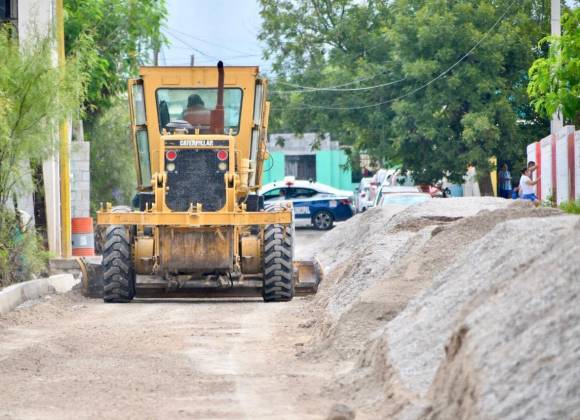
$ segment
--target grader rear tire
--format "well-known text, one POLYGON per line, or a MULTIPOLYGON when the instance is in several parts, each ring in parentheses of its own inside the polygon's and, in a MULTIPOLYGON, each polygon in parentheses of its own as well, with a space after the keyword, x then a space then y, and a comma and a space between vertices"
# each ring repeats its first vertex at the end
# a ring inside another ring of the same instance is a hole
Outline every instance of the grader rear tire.
POLYGON ((264 275, 263 298, 265 302, 275 302, 290 301, 294 296, 293 269, 293 239, 294 233, 292 225, 287 226, 276 224, 266 226, 264 237, 264 275))
POLYGON ((103 287, 104 291, 103 298, 106 303, 126 303, 131 301, 135 295, 135 273, 131 256, 131 248, 128 230, 123 226, 111 226, 106 229, 106 240, 103 250, 103 287))

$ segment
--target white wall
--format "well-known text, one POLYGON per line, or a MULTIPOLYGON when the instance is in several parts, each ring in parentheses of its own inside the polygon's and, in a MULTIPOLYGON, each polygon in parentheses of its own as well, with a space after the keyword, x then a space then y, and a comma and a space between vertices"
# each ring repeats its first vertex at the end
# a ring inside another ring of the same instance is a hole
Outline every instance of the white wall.
POLYGON ((576 131, 575 134, 574 144, 575 158, 575 200, 580 200, 580 131, 576 131))
MULTIPOLYGON (((55 28, 56 16, 56 5, 55 0, 18 0, 18 28, 19 40, 23 46, 27 42, 32 42, 36 35, 41 36, 46 36, 53 33, 55 28)), ((43 163, 43 171, 46 207, 47 227, 47 233, 49 246, 49 250, 56 255, 60 255, 60 197, 58 156, 55 156, 43 163)), ((57 53, 55 44, 54 55, 54 63, 57 64, 57 53)), ((55 132, 55 137, 59 134, 55 132)))
POLYGON ((55 16, 55 0, 18 0, 18 30, 20 42, 25 42, 34 37, 35 34, 42 36, 48 35, 54 28, 55 16))
POLYGON ((569 186, 570 186, 568 158, 568 132, 571 128, 572 132, 574 127, 566 126, 559 130, 556 136, 556 186, 557 184, 556 193, 557 205, 569 200, 569 186))
POLYGON ((548 136, 540 141, 541 153, 541 195, 540 200, 546 200, 553 195, 552 176, 552 149, 551 136, 548 136))
MULTIPOLYGON (((553 135, 549 135, 540 141, 541 161, 541 199, 546 200, 549 198, 555 199, 558 205, 565 201, 580 199, 580 131, 575 131, 575 127, 570 125, 563 127, 553 135)), ((527 153, 529 159, 531 149, 536 143, 527 146, 527 153)))

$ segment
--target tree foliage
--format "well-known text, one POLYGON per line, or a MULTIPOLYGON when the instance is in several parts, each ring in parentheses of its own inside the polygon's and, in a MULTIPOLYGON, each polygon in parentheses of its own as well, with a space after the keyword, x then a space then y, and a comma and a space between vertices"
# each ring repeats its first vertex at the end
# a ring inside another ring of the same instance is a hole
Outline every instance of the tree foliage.
POLYGON ((89 115, 90 124, 99 112, 103 112, 112 105, 113 98, 126 90, 126 78, 137 75, 138 67, 151 59, 153 50, 158 50, 165 40, 161 33, 161 26, 167 15, 165 0, 65 0, 65 43, 67 51, 82 51, 83 61, 87 72, 90 76, 86 101, 86 109, 89 115))
POLYGON ((548 122, 534 113, 526 96, 527 70, 536 56, 545 52, 536 48, 538 40, 545 36, 549 22, 549 2, 542 0, 460 0, 450 1, 428 0, 361 1, 345 0, 313 0, 295 1, 261 0, 262 27, 261 38, 268 46, 265 54, 274 61, 274 70, 278 76, 272 88, 273 129, 327 132, 344 144, 352 144, 356 150, 366 151, 383 163, 399 163, 411 170, 418 181, 432 182, 446 176, 458 182, 470 162, 485 170, 491 156, 514 162, 523 159, 524 144, 541 136, 548 122))
POLYGON ((19 44, 10 34, 7 28, 2 28, 0 34, 0 103, 0 145, 0 207, 5 207, 8 199, 15 190, 24 188, 22 181, 23 162, 41 162, 54 152, 58 142, 57 131, 59 122, 72 113, 78 112, 84 96, 85 77, 75 57, 69 57, 66 73, 53 65, 53 39, 37 37, 29 42, 19 44))
POLYGON ((563 33, 561 37, 548 36, 541 40, 539 45, 542 49, 546 43, 550 43, 550 51, 548 56, 537 59, 530 68, 529 72, 530 80, 528 87, 528 93, 532 99, 532 103, 536 111, 549 118, 561 107, 563 118, 574 121, 576 125, 580 125, 580 7, 563 15, 563 33))
POLYGON ((127 103, 118 98, 125 97, 128 78, 137 76, 139 66, 151 61, 154 51, 159 49, 166 41, 161 32, 161 27, 167 16, 165 0, 65 0, 65 38, 67 51, 82 51, 84 69, 90 76, 85 107, 87 114, 85 120, 85 136, 91 143, 91 206, 94 211, 101 201, 128 204, 128 195, 133 191, 135 184, 133 156, 129 146, 129 132, 127 128, 129 121, 127 103))
POLYGON ((129 205, 135 190, 136 180, 134 154, 130 141, 129 116, 126 98, 115 98, 113 106, 103 113, 97 120, 92 130, 91 153, 91 176, 100 182, 92 182, 91 195, 92 210, 96 211, 101 203, 111 202, 115 205, 129 205))

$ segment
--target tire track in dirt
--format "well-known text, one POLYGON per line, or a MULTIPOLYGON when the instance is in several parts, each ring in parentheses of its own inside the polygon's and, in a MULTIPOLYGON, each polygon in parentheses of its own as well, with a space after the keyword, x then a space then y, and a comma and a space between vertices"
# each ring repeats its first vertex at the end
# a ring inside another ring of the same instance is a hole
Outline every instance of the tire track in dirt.
POLYGON ((65 295, 16 311, 0 322, 0 417, 15 418, 192 418, 296 418, 313 419, 322 418, 328 407, 317 395, 331 371, 322 365, 315 367, 301 361, 297 354, 308 339, 308 332, 299 327, 305 299, 296 299, 290 303, 266 304, 260 301, 237 300, 137 301, 123 305, 111 305, 84 299, 75 295, 65 295))

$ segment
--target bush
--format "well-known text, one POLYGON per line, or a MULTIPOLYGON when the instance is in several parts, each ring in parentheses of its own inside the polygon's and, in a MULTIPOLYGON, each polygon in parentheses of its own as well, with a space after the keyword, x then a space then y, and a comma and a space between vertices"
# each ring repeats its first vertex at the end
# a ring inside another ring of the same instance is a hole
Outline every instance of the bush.
POLYGON ((26 229, 22 226, 22 222, 18 216, 13 212, 8 210, 0 210, 0 288, 13 283, 27 280, 36 275, 46 271, 46 266, 49 254, 44 249, 41 238, 33 229, 26 229))
POLYGON ((580 200, 575 200, 577 201, 570 201, 561 203, 559 207, 564 211, 567 213, 574 214, 580 214, 580 200))

